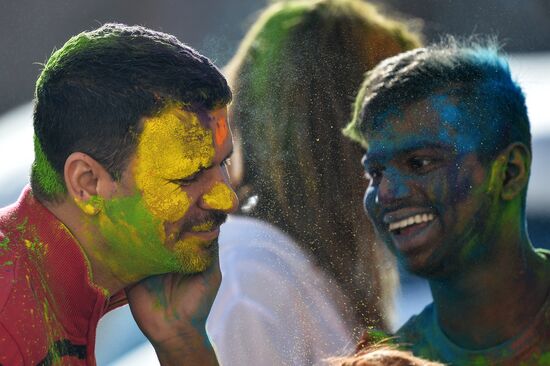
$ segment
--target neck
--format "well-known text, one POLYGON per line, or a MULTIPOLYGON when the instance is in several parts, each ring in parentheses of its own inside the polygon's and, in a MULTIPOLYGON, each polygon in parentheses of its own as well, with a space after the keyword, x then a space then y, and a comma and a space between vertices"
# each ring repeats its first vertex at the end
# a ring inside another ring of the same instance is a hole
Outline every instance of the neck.
POLYGON ((47 203, 43 203, 69 230, 76 239, 84 255, 89 262, 91 281, 96 285, 108 291, 109 294, 114 294, 121 290, 130 284, 122 280, 115 275, 111 268, 109 268, 102 259, 101 254, 105 255, 106 251, 104 248, 106 247, 101 235, 91 220, 89 216, 85 214, 77 207, 73 203, 65 201, 55 204, 47 203))
POLYGON ((446 335, 459 346, 469 349, 485 349, 499 344, 517 335, 532 322, 545 302, 548 293, 550 281, 550 268, 545 260, 534 251, 529 241, 524 223, 518 223, 513 233, 508 230, 494 236, 491 243, 483 243, 496 250, 490 250, 491 255, 479 260, 473 260, 467 265, 461 266, 460 271, 442 279, 429 279, 440 326, 446 335))

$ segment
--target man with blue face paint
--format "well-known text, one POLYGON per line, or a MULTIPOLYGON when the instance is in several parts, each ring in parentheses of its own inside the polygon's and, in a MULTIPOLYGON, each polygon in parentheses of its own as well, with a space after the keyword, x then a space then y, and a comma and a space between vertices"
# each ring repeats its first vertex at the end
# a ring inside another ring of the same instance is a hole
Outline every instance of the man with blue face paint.
POLYGON ((429 281, 434 301, 418 315, 411 318, 397 333, 397 341, 420 356, 456 365, 535 365, 550 364, 550 267, 547 252, 533 249, 526 229, 525 203, 531 160, 531 137, 524 96, 520 88, 511 78, 509 67, 495 45, 463 44, 450 40, 444 43, 403 53, 381 63, 369 73, 357 97, 353 119, 344 132, 365 147, 364 166, 369 185, 365 195, 365 208, 379 236, 407 269, 429 281))

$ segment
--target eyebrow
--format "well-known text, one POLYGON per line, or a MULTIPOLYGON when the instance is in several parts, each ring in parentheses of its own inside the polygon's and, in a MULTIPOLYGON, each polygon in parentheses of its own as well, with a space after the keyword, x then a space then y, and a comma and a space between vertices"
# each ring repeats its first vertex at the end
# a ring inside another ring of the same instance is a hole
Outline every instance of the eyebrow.
POLYGON ((381 161, 386 160, 388 155, 390 155, 393 157, 406 155, 410 153, 415 151, 432 149, 433 150, 445 150, 451 148, 449 145, 436 142, 424 142, 414 141, 398 149, 387 152, 377 152, 371 153, 367 150, 363 156, 362 160, 363 166, 367 161, 370 163, 378 163, 381 161))
MULTIPOLYGON (((213 167, 213 165, 211 162, 210 165, 206 166, 202 166, 193 174, 195 175, 200 173, 205 170, 209 169, 213 167)), ((222 159, 222 162, 225 161, 233 156, 234 151, 233 147, 230 152, 222 159)))

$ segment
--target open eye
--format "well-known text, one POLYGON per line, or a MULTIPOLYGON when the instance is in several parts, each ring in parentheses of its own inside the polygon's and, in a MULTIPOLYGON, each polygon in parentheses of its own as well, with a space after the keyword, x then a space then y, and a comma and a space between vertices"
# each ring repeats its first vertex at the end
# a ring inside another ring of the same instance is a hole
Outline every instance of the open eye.
POLYGON ((411 170, 415 172, 426 172, 434 165, 435 161, 436 160, 429 157, 413 157, 408 160, 408 164, 411 170))

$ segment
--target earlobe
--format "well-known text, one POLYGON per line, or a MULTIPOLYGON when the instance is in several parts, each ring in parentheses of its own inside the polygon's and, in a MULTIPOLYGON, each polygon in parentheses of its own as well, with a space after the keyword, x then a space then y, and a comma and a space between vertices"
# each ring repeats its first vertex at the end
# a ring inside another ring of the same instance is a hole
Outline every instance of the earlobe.
POLYGON ((110 185, 114 184, 108 172, 97 161, 86 154, 79 152, 74 152, 66 160, 64 170, 64 174, 65 182, 69 196, 82 211, 84 213, 88 215, 95 215, 99 213, 103 205, 103 192, 105 184, 110 185))
POLYGON ((530 153, 526 146, 522 143, 517 142, 510 145, 504 151, 506 162, 504 173, 502 189, 502 198, 506 200, 511 200, 523 191, 527 184, 529 176, 531 157, 530 153))

